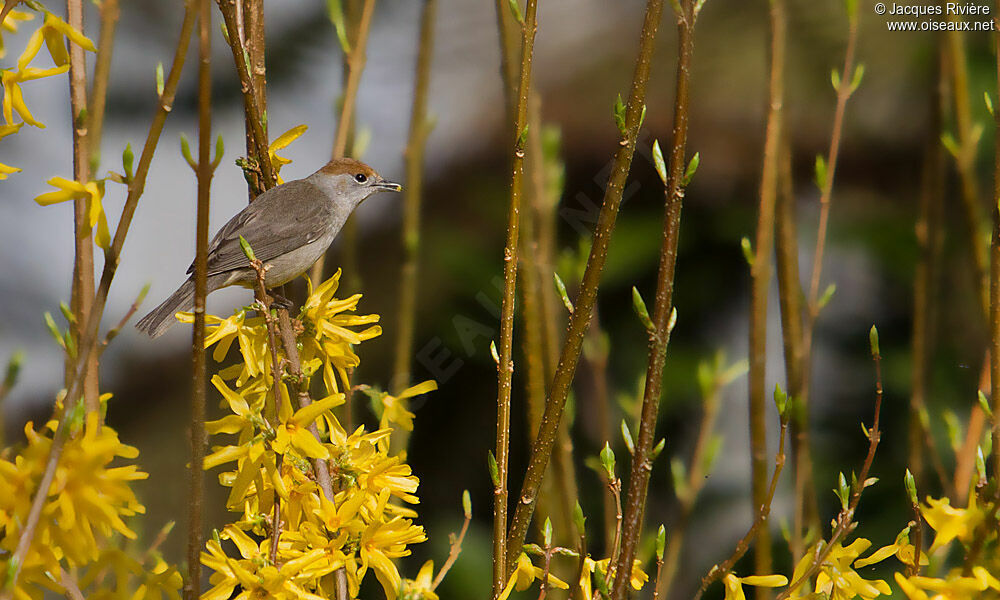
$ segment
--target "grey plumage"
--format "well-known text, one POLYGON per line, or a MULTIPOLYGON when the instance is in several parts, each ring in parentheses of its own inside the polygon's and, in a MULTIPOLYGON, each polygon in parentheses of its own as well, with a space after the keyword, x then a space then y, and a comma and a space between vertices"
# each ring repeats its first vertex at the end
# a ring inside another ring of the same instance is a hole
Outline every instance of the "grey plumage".
MULTIPOLYGON (((264 284, 269 288, 284 284, 306 271, 328 248, 356 206, 373 193, 383 190, 399 191, 401 186, 384 180, 374 170, 356 160, 340 158, 334 160, 307 178, 288 182, 265 192, 226 223, 209 244, 207 262, 207 293, 232 285, 254 287, 257 278, 240 244, 240 236, 247 240, 256 255, 267 267, 264 284)), ((193 263, 187 270, 189 277, 171 296, 138 322, 136 327, 154 338, 160 336, 175 323, 174 315, 178 312, 192 310, 194 302, 193 263)))

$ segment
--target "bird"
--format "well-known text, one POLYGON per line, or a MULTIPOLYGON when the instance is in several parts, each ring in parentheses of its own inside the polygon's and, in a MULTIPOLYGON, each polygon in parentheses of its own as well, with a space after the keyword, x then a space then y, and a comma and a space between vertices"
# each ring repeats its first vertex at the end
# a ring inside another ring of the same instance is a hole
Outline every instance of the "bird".
MULTIPOLYGON (((257 284, 257 276, 241 246, 240 237, 248 242, 255 255, 266 266, 265 287, 272 288, 282 285, 304 273, 325 253, 354 209, 372 194, 383 191, 402 192, 401 184, 386 180, 368 165, 352 158, 335 158, 311 175, 302 179, 289 181, 268 190, 233 217, 221 228, 209 244, 207 258, 207 293, 233 285, 252 288, 257 284)), ((187 270, 189 277, 177 290, 136 324, 136 328, 153 338, 159 337, 176 322, 175 313, 192 310, 194 306, 194 262, 187 270)))

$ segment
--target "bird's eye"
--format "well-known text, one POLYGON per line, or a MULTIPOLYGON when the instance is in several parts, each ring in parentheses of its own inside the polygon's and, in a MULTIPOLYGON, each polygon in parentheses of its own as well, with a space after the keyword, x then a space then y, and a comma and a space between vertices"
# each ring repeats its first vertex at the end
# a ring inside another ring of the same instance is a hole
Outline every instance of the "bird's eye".
POLYGON ((355 180, 359 183, 363 183, 367 182, 368 178, 365 174, 361 173, 359 173, 354 176, 355 180))

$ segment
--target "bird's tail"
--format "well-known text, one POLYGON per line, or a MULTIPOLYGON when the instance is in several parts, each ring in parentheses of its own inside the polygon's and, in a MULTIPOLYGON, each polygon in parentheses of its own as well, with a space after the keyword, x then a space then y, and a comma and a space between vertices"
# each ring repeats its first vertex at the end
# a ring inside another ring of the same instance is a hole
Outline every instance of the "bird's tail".
POLYGON ((174 316, 177 312, 193 310, 194 304, 194 282, 190 279, 182 284, 172 295, 138 322, 136 328, 153 338, 157 338, 177 322, 174 316))

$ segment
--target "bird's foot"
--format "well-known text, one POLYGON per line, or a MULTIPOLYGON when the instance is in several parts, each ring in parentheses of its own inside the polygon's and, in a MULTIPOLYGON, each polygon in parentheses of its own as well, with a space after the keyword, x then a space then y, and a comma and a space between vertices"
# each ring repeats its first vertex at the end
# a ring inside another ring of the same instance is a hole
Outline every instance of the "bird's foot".
POLYGON ((275 291, 271 290, 270 295, 272 299, 272 306, 290 311, 294 307, 294 303, 290 300, 281 295, 275 291))

